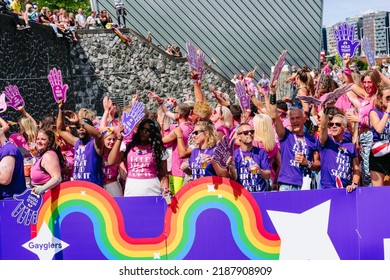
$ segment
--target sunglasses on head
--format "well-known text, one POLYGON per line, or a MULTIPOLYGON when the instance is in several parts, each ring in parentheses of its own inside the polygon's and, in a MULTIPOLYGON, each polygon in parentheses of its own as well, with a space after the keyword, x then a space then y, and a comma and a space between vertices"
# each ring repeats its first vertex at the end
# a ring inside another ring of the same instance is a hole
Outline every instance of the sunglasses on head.
POLYGON ((253 136, 254 132, 254 130, 245 130, 247 131, 243 131, 238 133, 239 135, 244 134, 246 137, 250 132, 253 136))
POLYGON ((193 131, 192 134, 196 136, 199 134, 204 132, 204 130, 195 130, 197 131, 193 131))
POLYGON ((333 127, 335 124, 337 127, 341 127, 341 125, 343 124, 334 122, 329 122, 328 125, 329 127, 333 127))

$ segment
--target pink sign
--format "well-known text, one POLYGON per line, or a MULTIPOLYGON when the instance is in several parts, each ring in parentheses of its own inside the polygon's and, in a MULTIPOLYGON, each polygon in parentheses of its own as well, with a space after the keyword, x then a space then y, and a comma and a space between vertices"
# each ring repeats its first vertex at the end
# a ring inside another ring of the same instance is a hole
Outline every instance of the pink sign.
POLYGON ((61 70, 56 70, 58 69, 54 68, 50 70, 48 77, 49 82, 51 86, 52 92, 56 102, 57 102, 58 104, 59 100, 63 100, 64 103, 66 103, 66 93, 68 89, 68 85, 63 83, 61 70))
POLYGON ((13 109, 18 110, 18 107, 22 106, 23 108, 25 105, 25 104, 24 100, 20 94, 18 87, 14 85, 10 85, 5 87, 5 91, 3 92, 8 100, 7 105, 8 106, 12 107, 13 109))
POLYGON ((271 86, 273 85, 274 81, 278 79, 279 77, 285 62, 285 58, 287 54, 287 50, 283 50, 283 51, 279 57, 279 58, 275 65, 274 69, 273 78, 272 76, 271 86))

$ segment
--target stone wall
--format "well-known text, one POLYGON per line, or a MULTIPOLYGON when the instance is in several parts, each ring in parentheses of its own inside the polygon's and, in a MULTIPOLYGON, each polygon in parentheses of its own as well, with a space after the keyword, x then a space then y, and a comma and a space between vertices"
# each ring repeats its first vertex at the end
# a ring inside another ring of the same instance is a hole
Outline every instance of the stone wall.
MULTIPOLYGON (((130 44, 124 44, 112 30, 82 30, 77 32, 79 43, 69 43, 63 38, 57 38, 51 27, 40 24, 31 23, 31 30, 17 31, 10 18, 4 15, 0 15, 0 85, 1 89, 10 84, 17 85, 26 102, 26 109, 38 120, 48 113, 57 113, 56 107, 47 78, 48 71, 54 67, 61 69, 65 83, 69 85, 67 109, 77 110, 83 107, 91 108, 98 115, 102 114, 102 99, 105 94, 116 100, 120 100, 126 103, 131 99, 132 94, 138 93, 149 109, 154 109, 157 104, 147 97, 147 91, 152 90, 158 93, 161 97, 176 97, 179 101, 185 101, 187 93, 193 100, 193 88, 189 76, 189 68, 185 58, 173 58, 157 47, 145 41, 144 37, 128 29, 123 30, 124 34, 133 40, 130 44)), ((211 94, 208 90, 210 83, 233 96, 234 92, 233 83, 208 67, 203 79, 205 95, 212 101, 211 94)), ((20 116, 11 107, 2 116, 14 121, 20 116)))

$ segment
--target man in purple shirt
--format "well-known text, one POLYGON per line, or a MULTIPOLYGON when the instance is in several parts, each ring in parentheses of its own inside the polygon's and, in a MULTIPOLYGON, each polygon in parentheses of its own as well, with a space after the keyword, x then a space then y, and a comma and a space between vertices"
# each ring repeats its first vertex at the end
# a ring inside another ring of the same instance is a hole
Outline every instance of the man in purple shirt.
POLYGON ((280 141, 280 148, 282 161, 281 168, 278 178, 279 188, 280 191, 293 190, 300 190, 303 184, 310 184, 311 171, 319 171, 320 167, 319 146, 319 141, 312 136, 304 132, 304 124, 306 120, 306 113, 300 108, 290 108, 289 114, 291 125, 291 131, 285 128, 277 113, 276 98, 276 89, 275 85, 271 85, 270 104, 270 115, 274 122, 275 129, 280 141))
POLYGON ((103 187, 103 172, 102 168, 104 143, 102 135, 93 125, 92 121, 87 118, 80 118, 73 113, 71 116, 68 116, 68 120, 74 123, 77 129, 78 138, 76 137, 66 130, 63 113, 64 112, 63 108, 64 104, 61 100, 59 103, 59 110, 57 122, 57 130, 61 138, 63 138, 66 142, 74 147, 74 159, 73 180, 81 180, 90 182, 103 187))
POLYGON ((268 181, 270 178, 271 173, 270 169, 270 165, 267 154, 264 150, 253 146, 254 134, 253 128, 247 123, 242 123, 237 128, 237 136, 240 141, 240 148, 236 149, 234 153, 234 161, 236 172, 230 172, 231 178, 235 180, 245 187, 248 191, 252 192, 269 191, 269 186, 268 181))
MULTIPOLYGON (((322 160, 321 169, 321 182, 320 184, 322 189, 339 188, 346 188, 349 193, 357 187, 360 180, 360 170, 357 150, 354 144, 344 138, 344 133, 347 127, 347 120, 345 116, 340 114, 334 115, 329 123, 329 115, 324 113, 321 118, 319 142, 321 143, 320 154, 322 160)), ((323 112, 327 112, 326 108, 323 112)))

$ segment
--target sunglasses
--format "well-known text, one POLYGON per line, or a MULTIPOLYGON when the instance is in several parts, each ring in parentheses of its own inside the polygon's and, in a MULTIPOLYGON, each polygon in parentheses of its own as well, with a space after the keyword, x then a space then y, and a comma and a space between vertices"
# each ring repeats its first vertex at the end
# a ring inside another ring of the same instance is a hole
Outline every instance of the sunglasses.
POLYGON ((244 134, 246 137, 250 132, 253 136, 254 132, 254 130, 245 130, 247 131, 243 131, 238 133, 239 135, 244 134))
POLYGON ((337 127, 341 127, 341 125, 343 124, 334 122, 329 122, 328 125, 329 127, 333 127, 335 124, 337 127))
POLYGON ((192 134, 196 136, 199 134, 204 132, 204 130, 195 130, 197 131, 193 131, 192 134))

